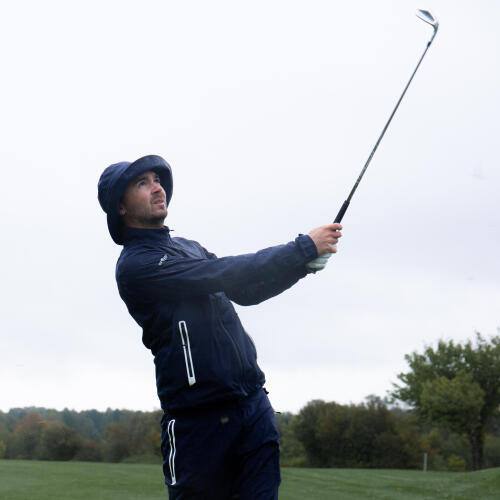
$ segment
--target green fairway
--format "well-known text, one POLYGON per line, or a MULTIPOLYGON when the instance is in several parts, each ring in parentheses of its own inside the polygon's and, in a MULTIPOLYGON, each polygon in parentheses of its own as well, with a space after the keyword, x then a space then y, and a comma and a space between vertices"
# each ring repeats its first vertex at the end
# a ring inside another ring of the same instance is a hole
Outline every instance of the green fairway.
MULTIPOLYGON (((283 470, 283 481, 280 491, 280 500, 313 500, 402 499, 429 500, 438 499, 461 500, 498 500, 500 496, 500 468, 471 473, 447 473, 389 470, 315 469, 287 468, 283 470)), ((161 467, 156 465, 116 464, 69 462, 49 462, 0 460, 0 500, 25 500, 29 498, 40 500, 165 500, 169 497, 164 486, 161 467)))
POLYGON ((436 499, 463 500, 500 500, 500 469, 493 469, 471 473, 431 472, 424 473, 420 471, 352 469, 312 469, 288 468, 283 471, 283 482, 280 493, 280 500, 297 500, 301 499, 322 500, 332 499, 347 500, 369 499, 392 500, 432 500, 436 499))

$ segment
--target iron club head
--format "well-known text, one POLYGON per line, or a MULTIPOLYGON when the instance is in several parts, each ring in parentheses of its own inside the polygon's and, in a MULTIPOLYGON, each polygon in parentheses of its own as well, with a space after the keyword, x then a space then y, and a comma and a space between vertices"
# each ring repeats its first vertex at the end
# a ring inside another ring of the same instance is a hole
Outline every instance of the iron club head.
POLYGON ((425 22, 429 24, 433 27, 435 32, 437 31, 439 24, 438 22, 430 12, 426 10, 418 10, 416 13, 417 17, 418 17, 425 22))

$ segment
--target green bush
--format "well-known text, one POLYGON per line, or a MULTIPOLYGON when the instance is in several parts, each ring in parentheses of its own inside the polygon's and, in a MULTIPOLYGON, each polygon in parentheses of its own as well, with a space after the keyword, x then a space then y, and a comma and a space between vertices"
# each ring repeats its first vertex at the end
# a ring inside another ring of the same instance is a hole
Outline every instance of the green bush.
POLYGON ((449 471, 458 472, 464 472, 466 467, 466 461, 461 457, 457 455, 453 454, 448 457, 447 461, 448 469, 449 471))
POLYGON ((500 467, 500 437, 491 435, 488 435, 485 440, 484 459, 486 469, 487 468, 500 467))
POLYGON ((50 422, 45 425, 40 442, 40 458, 43 460, 49 460, 64 461, 73 459, 78 451, 82 443, 82 439, 76 430, 58 422, 50 422))
POLYGON ((286 459, 287 460, 280 459, 280 463, 281 467, 307 467, 308 463, 308 462, 305 456, 297 456, 299 457, 294 457, 286 459))
POLYGON ((91 441, 87 441, 82 444, 73 459, 77 461, 94 462, 101 462, 103 459, 103 447, 98 443, 91 441))

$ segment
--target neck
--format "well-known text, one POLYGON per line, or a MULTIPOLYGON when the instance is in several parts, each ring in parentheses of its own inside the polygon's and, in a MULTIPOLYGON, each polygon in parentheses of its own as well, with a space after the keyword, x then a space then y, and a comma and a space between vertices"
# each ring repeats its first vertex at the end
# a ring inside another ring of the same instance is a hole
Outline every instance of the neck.
POLYGON ((155 220, 141 221, 133 219, 127 219, 125 216, 123 219, 124 226, 125 225, 132 228, 145 229, 160 229, 164 227, 164 218, 159 219, 155 220))

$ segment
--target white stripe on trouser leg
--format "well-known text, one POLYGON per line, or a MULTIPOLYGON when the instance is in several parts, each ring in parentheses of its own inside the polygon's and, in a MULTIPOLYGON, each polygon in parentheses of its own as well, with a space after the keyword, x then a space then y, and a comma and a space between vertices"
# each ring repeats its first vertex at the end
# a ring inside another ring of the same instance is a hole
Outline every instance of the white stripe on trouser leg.
POLYGON ((175 465, 176 446, 175 441, 175 434, 174 430, 175 420, 171 420, 168 425, 167 430, 169 441, 170 446, 169 459, 168 458, 172 485, 176 484, 175 465))

